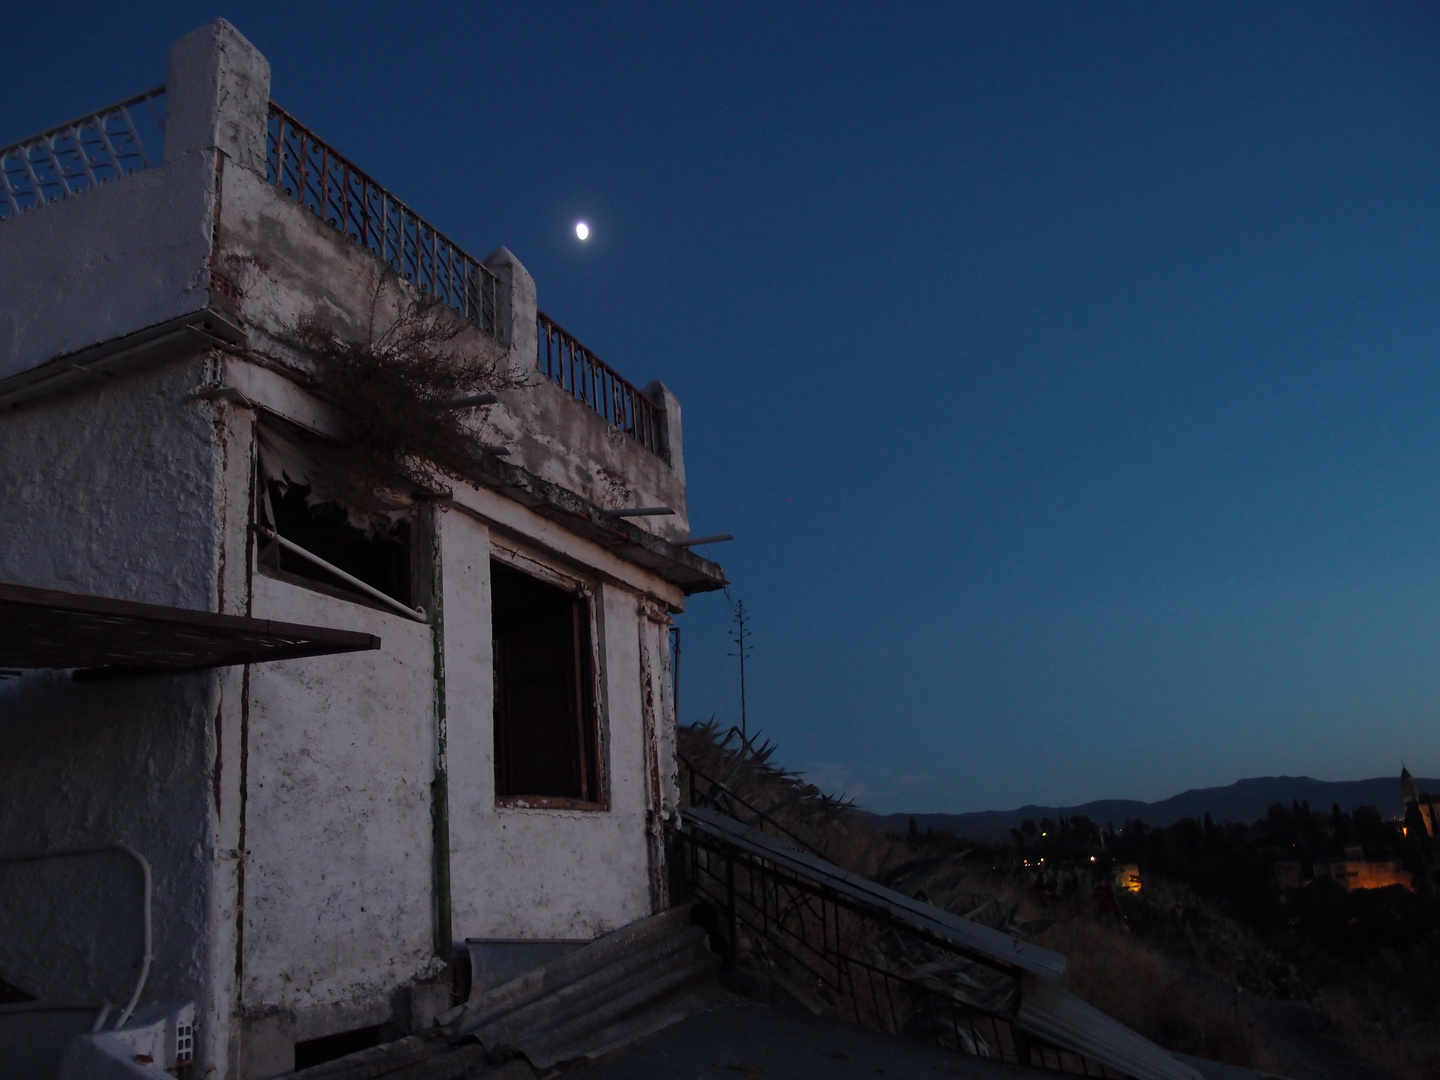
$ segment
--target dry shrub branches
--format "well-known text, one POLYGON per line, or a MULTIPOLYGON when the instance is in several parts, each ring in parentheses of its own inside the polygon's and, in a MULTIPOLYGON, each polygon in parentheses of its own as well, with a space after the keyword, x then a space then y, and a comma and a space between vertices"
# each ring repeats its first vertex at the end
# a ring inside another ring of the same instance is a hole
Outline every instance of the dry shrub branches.
POLYGON ((467 411, 446 405, 458 397, 524 387, 527 381, 510 373, 501 347, 483 338, 437 297, 409 295, 390 324, 377 333, 377 312, 384 287, 394 274, 378 277, 372 299, 369 330, 364 341, 345 340, 316 318, 306 317, 299 322, 290 339, 314 361, 315 392, 344 415, 349 437, 340 450, 345 485, 358 497, 403 480, 432 490, 441 484, 441 473, 467 474, 487 451, 465 421, 467 411), (482 342, 478 351, 470 341, 482 342))

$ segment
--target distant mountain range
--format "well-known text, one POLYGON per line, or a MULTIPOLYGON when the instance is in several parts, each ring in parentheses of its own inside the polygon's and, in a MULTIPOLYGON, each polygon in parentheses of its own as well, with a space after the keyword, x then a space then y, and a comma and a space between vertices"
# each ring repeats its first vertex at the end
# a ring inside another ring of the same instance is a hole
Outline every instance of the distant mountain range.
MULTIPOLYGON (((1289 804, 1296 800, 1307 801, 1312 809, 1328 813, 1336 803, 1347 812, 1361 805, 1375 806, 1384 817, 1403 815, 1404 807, 1398 776, 1332 783, 1305 777, 1280 776, 1243 779, 1227 786, 1191 790, 1153 804, 1134 800, 1099 800, 1071 807, 1024 806, 1013 810, 950 814, 936 813, 875 815, 885 830, 905 831, 912 817, 922 831, 931 828, 985 842, 1010 840, 1010 829, 1019 827, 1023 821, 1083 814, 1103 827, 1111 823, 1118 829, 1128 820, 1141 820, 1152 826, 1165 826, 1187 817, 1200 819, 1208 812, 1216 822, 1232 821, 1249 823, 1264 817, 1273 803, 1289 804)), ((1440 780, 1416 778, 1419 790, 1440 793, 1440 780)))

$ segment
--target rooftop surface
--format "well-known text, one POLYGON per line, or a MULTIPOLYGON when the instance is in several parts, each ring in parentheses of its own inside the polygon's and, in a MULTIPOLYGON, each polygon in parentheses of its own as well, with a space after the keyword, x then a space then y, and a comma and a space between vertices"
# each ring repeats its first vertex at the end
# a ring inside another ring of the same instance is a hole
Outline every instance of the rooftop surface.
MULTIPOLYGON (((761 1004, 727 992, 710 1008, 612 1056, 566 1073, 580 1080, 734 1080, 738 1078, 775 1080, 873 1080, 878 1076, 911 1078, 959 1076, 979 1080, 1056 1077, 1052 1073, 965 1055, 853 1025, 833 1016, 815 1016, 787 998, 775 1004, 761 1004)), ((1253 1070, 1176 1054, 1199 1071, 1206 1080, 1275 1080, 1253 1070)))

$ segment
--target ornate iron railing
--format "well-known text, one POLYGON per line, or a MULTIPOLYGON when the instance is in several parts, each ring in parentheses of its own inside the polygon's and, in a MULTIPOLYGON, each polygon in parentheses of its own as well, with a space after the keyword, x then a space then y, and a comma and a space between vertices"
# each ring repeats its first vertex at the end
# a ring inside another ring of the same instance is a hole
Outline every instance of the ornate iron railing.
POLYGON ((163 135, 165 123, 165 87, 161 86, 34 136, 0 150, 0 221, 75 195, 124 176, 158 166, 163 160, 163 135))
POLYGON ((625 433, 668 462, 669 455, 663 432, 660 407, 601 360, 592 352, 542 312, 537 314, 537 363, 542 373, 625 433))
POLYGON ((489 336, 496 337, 499 284, 496 275, 312 133, 272 101, 269 108, 267 139, 267 177, 284 195, 303 206, 356 243, 369 250, 427 295, 435 296, 489 336))

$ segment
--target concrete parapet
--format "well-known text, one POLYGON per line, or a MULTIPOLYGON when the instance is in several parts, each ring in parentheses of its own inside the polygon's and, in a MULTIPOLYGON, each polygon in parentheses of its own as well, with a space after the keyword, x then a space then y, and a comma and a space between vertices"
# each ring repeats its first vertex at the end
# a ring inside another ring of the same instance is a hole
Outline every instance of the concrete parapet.
POLYGON ((484 265, 495 273, 500 282, 497 336, 501 344, 510 350, 512 367, 519 376, 533 372, 537 350, 537 294, 534 279, 516 256, 502 245, 496 249, 484 260, 484 265))
POLYGON ((172 45, 167 62, 167 114, 165 157, 167 163, 193 152, 217 148, 238 165, 264 174, 266 163, 266 136, 271 70, 267 59, 225 19, 217 19, 187 34, 172 45))
POLYGON ((682 420, 679 400, 663 381, 654 379, 644 389, 643 393, 661 407, 662 419, 662 439, 667 451, 671 468, 676 483, 683 489, 685 484, 682 420))

